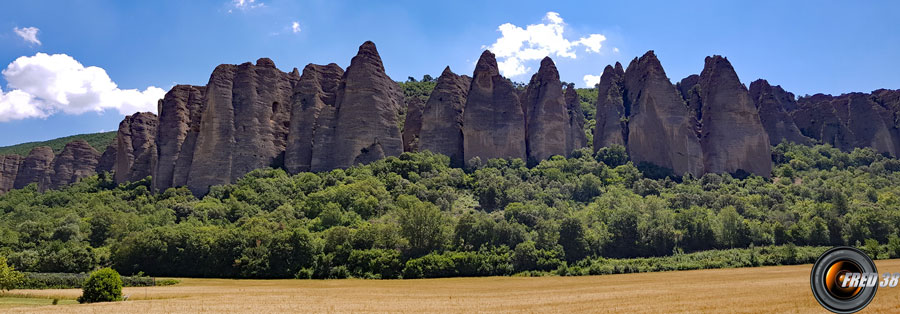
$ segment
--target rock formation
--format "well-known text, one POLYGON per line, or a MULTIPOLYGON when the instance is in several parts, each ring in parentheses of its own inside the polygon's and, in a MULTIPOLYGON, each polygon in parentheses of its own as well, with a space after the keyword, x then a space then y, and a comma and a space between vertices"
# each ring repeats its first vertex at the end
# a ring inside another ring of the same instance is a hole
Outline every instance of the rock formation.
POLYGON ((53 189, 57 189, 76 182, 80 179, 96 174, 96 167, 100 157, 100 153, 84 140, 76 140, 66 144, 63 149, 53 162, 53 171, 51 175, 49 188, 53 189))
MULTIPOLYGON (((546 57, 524 90, 499 74, 495 57, 489 50, 481 54, 472 77, 455 75, 448 67, 443 72, 428 100, 424 104, 404 101, 399 85, 388 77, 374 43, 363 43, 345 71, 335 64, 306 66, 303 71, 281 72, 270 59, 260 58, 255 64, 221 65, 214 70, 206 86, 176 85, 159 103, 159 117, 150 113, 137 113, 122 120, 115 141, 101 155, 84 141, 70 142, 57 157, 49 147, 34 148, 27 157, 12 155, 0 156, 0 193, 36 182, 40 190, 59 188, 98 172, 113 172, 116 182, 136 181, 152 175, 154 191, 185 185, 198 196, 206 193, 212 185, 231 183, 256 168, 282 167, 290 172, 325 171, 366 163, 407 151, 427 150, 449 156, 453 166, 462 166, 472 158, 519 158, 534 162, 556 155, 566 155, 587 144, 580 98, 572 84, 563 87, 553 60, 546 57)), ((896 157, 900 151, 900 90, 882 90, 833 96, 819 94, 794 100, 794 95, 761 79, 752 83, 748 92, 729 62, 721 56, 707 57, 702 74, 689 76, 673 86, 652 50, 629 63, 626 71, 619 62, 604 69, 598 89, 594 149, 622 144, 636 164, 649 163, 674 170, 674 175, 745 171, 767 177, 771 171, 770 147, 784 140, 802 143, 824 142, 844 150, 865 146, 896 157)))
POLYGON ((200 131, 201 118, 204 108, 203 98, 206 90, 205 86, 176 85, 165 95, 160 104, 159 126, 156 136, 158 159, 156 168, 153 173, 153 187, 157 190, 161 191, 170 187, 186 185, 189 172, 194 155, 194 151, 200 131))
POLYGON ((584 113, 582 109, 580 100, 573 83, 568 83, 564 92, 564 97, 566 105, 568 121, 566 135, 566 146, 565 153, 569 154, 573 151, 587 146, 587 140, 584 128, 585 121, 584 118, 584 113))
POLYGON ((464 159, 467 163, 471 158, 478 157, 484 161, 493 158, 517 158, 526 159, 526 143, 525 116, 519 100, 518 92, 510 81, 499 74, 494 54, 489 51, 485 51, 477 62, 463 115, 463 133, 464 159))
POLYGON ((698 176, 703 173, 703 154, 697 133, 695 117, 690 113, 675 87, 669 80, 653 51, 650 51, 640 58, 635 58, 629 65, 625 72, 624 79, 625 93, 624 110, 627 115, 627 137, 626 148, 633 161, 637 164, 644 162, 671 169, 677 174, 689 173, 698 176))
POLYGON ((294 88, 291 101, 292 110, 288 140, 285 156, 285 167, 289 172, 294 173, 305 171, 310 171, 311 167, 315 135, 334 126, 320 127, 319 119, 323 111, 328 112, 325 114, 333 117, 335 106, 337 88, 345 71, 337 65, 332 63, 325 66, 310 64, 305 67, 299 81, 294 88))
POLYGON ((790 114, 790 112, 796 109, 797 105, 793 94, 785 91, 778 85, 772 86, 765 80, 760 79, 751 83, 749 91, 751 99, 754 101, 759 113, 759 117, 768 136, 770 144, 773 146, 777 145, 783 141, 793 142, 803 144, 811 144, 813 140, 803 135, 798 128, 790 114))
POLYGON ((896 157, 900 151, 900 133, 896 121, 897 111, 889 109, 875 101, 886 99, 863 93, 850 93, 837 96, 818 94, 798 99, 798 109, 792 112, 792 117, 803 134, 843 150, 851 150, 857 147, 871 147, 878 152, 887 153, 896 157))
POLYGON ((705 58, 705 65, 698 82, 700 92, 701 142, 705 172, 724 173, 722 172, 734 173, 740 170, 763 176, 770 176, 772 165, 769 140, 760 120, 757 109, 745 87, 740 81, 729 61, 720 55, 705 58))
POLYGON ((422 117, 424 109, 424 105, 420 99, 413 97, 407 103, 407 110, 402 132, 403 148, 405 152, 414 152, 419 150, 420 142, 420 136, 422 125, 422 117))
POLYGON ((50 176, 52 172, 53 161, 55 157, 52 149, 48 146, 40 146, 32 149, 26 157, 19 167, 14 183, 13 188, 20 189, 32 183, 37 183, 39 190, 45 190, 50 184, 50 176))
MULTIPOLYGON (((283 155, 287 142, 291 112, 290 103, 294 84, 299 77, 278 70, 270 59, 260 58, 255 64, 247 63, 239 65, 220 65, 214 71, 206 88, 199 130, 188 172, 187 187, 197 195, 205 194, 210 186, 230 183, 235 179, 255 169, 273 166, 278 167, 283 166, 283 155)), ((164 113, 169 108, 161 108, 164 113)))
POLYGON ((117 144, 115 141, 109 145, 108 145, 100 157, 95 170, 97 173, 106 172, 113 172, 115 167, 116 157, 117 144))
POLYGON ((596 125, 594 132, 593 143, 595 150, 604 147, 615 145, 619 145, 624 146, 628 128, 624 122, 629 113, 625 112, 624 99, 624 80, 625 72, 620 63, 616 62, 615 67, 607 65, 602 73, 600 82, 598 85, 598 94, 595 117, 596 125))
POLYGON ((120 123, 116 139, 116 160, 113 168, 115 173, 115 183, 140 180, 152 174, 157 157, 156 138, 158 120, 155 114, 147 112, 142 112, 128 116, 120 123))
POLYGON ((566 149, 566 140, 569 129, 569 115, 557 69, 554 63, 548 56, 541 60, 539 71, 533 75, 528 85, 522 102, 526 119, 526 139, 527 155, 530 160, 539 161, 555 155, 567 156, 571 151, 566 149))
POLYGON ((471 81, 469 77, 456 75, 447 66, 437 80, 436 85, 424 107, 422 117, 422 128, 420 132, 420 150, 428 150, 432 152, 449 156, 451 160, 451 164, 455 166, 462 166, 465 162, 463 148, 463 114, 471 81))
POLYGON ((24 159, 20 155, 0 155, 0 196, 14 188, 16 177, 24 159))
POLYGON ((383 65, 374 43, 367 41, 360 46, 358 53, 352 60, 341 80, 336 92, 336 105, 334 111, 320 113, 320 125, 331 122, 334 126, 330 133, 323 134, 322 142, 317 141, 314 145, 311 169, 315 171, 329 170, 336 168, 346 168, 356 164, 367 163, 388 156, 395 156, 403 153, 403 147, 400 130, 401 123, 400 116, 403 111, 403 97, 399 85, 385 74, 383 65), (325 147, 319 143, 333 143, 325 147))

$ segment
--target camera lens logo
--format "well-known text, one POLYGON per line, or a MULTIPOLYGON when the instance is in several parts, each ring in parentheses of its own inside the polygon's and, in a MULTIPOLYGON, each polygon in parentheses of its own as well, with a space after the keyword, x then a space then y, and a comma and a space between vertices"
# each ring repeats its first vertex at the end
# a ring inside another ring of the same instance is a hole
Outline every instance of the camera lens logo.
POLYGON ((816 261, 811 272, 810 282, 813 294, 821 306, 835 313, 854 313, 864 308, 871 302, 875 295, 878 287, 878 272, 874 263, 866 254, 855 248, 849 247, 835 247, 822 254, 816 261))

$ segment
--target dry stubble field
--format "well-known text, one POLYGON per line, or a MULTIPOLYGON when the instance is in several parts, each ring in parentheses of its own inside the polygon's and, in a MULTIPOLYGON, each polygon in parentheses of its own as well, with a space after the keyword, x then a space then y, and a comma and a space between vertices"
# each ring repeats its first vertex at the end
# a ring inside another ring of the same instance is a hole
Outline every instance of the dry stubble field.
MULTIPOLYGON (((2 310, 11 312, 96 313, 241 312, 264 313, 287 312, 643 312, 695 312, 699 313, 740 312, 766 313, 783 312, 821 313, 826 312, 815 301, 809 289, 808 277, 811 265, 688 271, 579 277, 545 277, 535 278, 501 277, 406 280, 261 280, 183 279, 181 284, 167 287, 125 288, 125 294, 131 296, 129 301, 111 303, 8 308, 2 310)), ((862 313, 880 313, 897 312, 900 305, 900 287, 879 289, 876 298, 862 313)), ((13 290, 10 295, 76 298, 81 290, 13 290)), ((900 260, 877 261, 880 272, 900 272, 900 260)))

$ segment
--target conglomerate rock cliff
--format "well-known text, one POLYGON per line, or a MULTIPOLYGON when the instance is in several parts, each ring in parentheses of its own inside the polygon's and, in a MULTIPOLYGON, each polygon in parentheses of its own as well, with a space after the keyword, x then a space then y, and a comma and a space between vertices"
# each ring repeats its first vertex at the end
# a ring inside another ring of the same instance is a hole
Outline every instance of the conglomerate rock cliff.
POLYGON ((49 188, 57 189, 76 182, 80 179, 96 174, 96 167, 101 154, 87 142, 83 140, 77 140, 67 143, 62 151, 54 158, 52 167, 53 171, 50 175, 50 184, 49 188))
MULTIPOLYGON (((56 156, 50 147, 36 147, 26 156, 0 155, 0 194, 36 182, 39 189, 58 188, 99 172, 113 172, 116 183, 138 180, 151 176, 154 191, 186 185, 196 195, 204 195, 212 185, 227 184, 257 168, 280 167, 291 173, 345 168, 410 151, 430 151, 449 156, 452 166, 461 166, 474 158, 520 158, 534 163, 555 155, 566 155, 587 145, 581 101, 572 84, 564 85, 554 62, 546 57, 525 88, 500 75, 494 55, 489 50, 481 54, 471 78, 445 68, 425 103, 405 103, 399 85, 388 77, 375 44, 364 42, 346 70, 336 64, 304 66, 302 73, 295 68, 290 73, 279 70, 271 59, 261 58, 255 64, 221 65, 214 70, 205 86, 175 85, 159 103, 159 114, 139 113, 124 117, 114 142, 101 154, 83 140, 70 143, 56 156)), ((619 63, 605 67, 598 86, 593 141, 593 149, 622 144, 634 162, 671 169, 676 176, 687 173, 698 176, 708 172, 745 172, 769 177, 771 170, 770 147, 784 140, 806 144, 826 143, 845 150, 868 146, 882 153, 898 156, 900 146, 900 90, 880 90, 836 96, 819 94, 800 98, 761 79, 745 88, 728 60, 719 56, 707 57, 703 71, 672 84, 652 50, 623 68, 619 63)))
POLYGON ((465 75, 461 76, 452 72, 447 66, 438 79, 436 85, 423 109, 421 129, 419 139, 419 150, 427 150, 432 152, 449 156, 451 160, 451 164, 455 166, 461 166, 465 163, 464 156, 463 133, 462 128, 464 118, 463 114, 472 79, 465 75))
POLYGON ((499 72, 494 54, 489 51, 485 51, 477 62, 468 94, 463 116, 463 148, 464 158, 466 162, 476 157, 484 161, 493 158, 515 158, 526 159, 526 124, 525 117, 518 93, 511 81, 501 76, 499 72))

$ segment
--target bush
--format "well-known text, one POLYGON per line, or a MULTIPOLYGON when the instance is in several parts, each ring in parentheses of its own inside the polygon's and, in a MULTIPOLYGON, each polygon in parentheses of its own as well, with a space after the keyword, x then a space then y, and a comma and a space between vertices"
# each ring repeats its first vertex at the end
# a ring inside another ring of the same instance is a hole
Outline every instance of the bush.
POLYGON ((103 268, 91 274, 89 278, 85 281, 83 289, 83 295, 77 299, 79 303, 109 302, 122 300, 122 280, 118 272, 110 268, 103 268))
POLYGON ((17 271, 11 266, 8 265, 5 257, 0 257, 0 291, 7 290, 11 290, 15 288, 22 282, 23 278, 23 274, 17 271))

